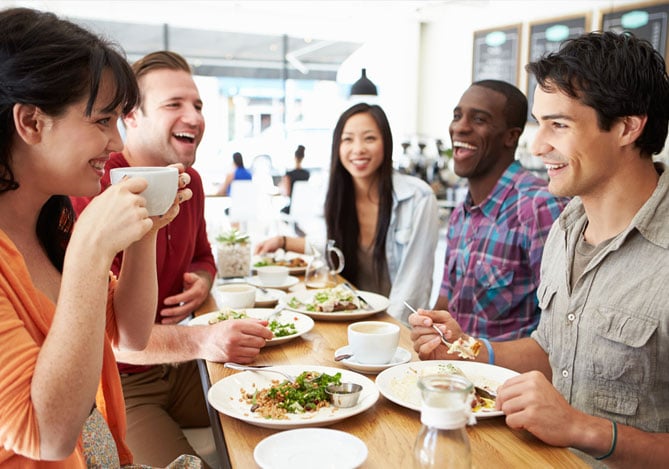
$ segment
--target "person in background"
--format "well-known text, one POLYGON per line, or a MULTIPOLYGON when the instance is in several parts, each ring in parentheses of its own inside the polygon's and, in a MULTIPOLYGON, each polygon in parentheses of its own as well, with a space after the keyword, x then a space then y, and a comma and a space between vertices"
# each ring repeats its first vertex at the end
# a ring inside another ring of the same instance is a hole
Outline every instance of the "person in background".
MULTIPOLYGON (((408 316, 404 301, 417 305, 426 304, 430 298, 438 229, 438 221, 436 197, 428 185, 419 179, 393 171, 392 161, 393 143, 389 122, 381 106, 360 103, 351 107, 341 115, 334 129, 329 183, 324 210, 328 236, 344 253, 345 267, 341 275, 360 289, 390 296, 388 313, 405 322, 408 316)), ((306 244, 318 244, 304 238, 273 237, 258 244, 255 249, 256 253, 272 252, 280 248, 304 253, 306 244)))
POLYGON ((528 336, 538 325, 540 314, 536 292, 539 283, 542 252, 548 232, 566 204, 564 199, 557 198, 548 192, 546 181, 525 170, 515 158, 515 152, 526 121, 528 100, 515 86, 499 80, 483 80, 472 84, 464 93, 454 109, 449 131, 452 142, 454 170, 457 175, 467 179, 469 189, 466 199, 453 210, 449 219, 443 279, 439 296, 434 309, 448 310, 467 334, 499 340, 528 336))
POLYGON ((148 341, 155 310, 157 294, 155 250, 157 233, 179 213, 178 201, 189 200, 188 175, 180 174, 177 200, 164 216, 149 218, 141 192, 146 188, 146 180, 137 177, 122 181, 97 198, 77 219, 66 194, 89 197, 99 192, 103 168, 111 152, 123 148, 116 121, 120 113, 131 110, 139 96, 136 81, 122 53, 102 39, 76 25, 48 13, 19 8, 0 11, 0 177, 0 405, 0 466, 11 468, 49 467, 56 468, 117 467, 132 463, 132 455, 124 440, 125 420, 122 390, 112 350, 142 350, 148 341), (124 251, 126 266, 118 277, 109 270, 118 251, 124 251))
MULTIPOLYGON (((162 166, 175 163, 183 163, 191 181, 192 199, 181 206, 180 217, 158 234, 157 251, 158 279, 158 305, 148 346, 141 352, 116 351, 126 404, 128 427, 127 441, 139 463, 160 466, 182 454, 196 454, 183 435, 181 427, 205 427, 210 425, 195 359, 251 362, 272 335, 265 322, 254 320, 225 321, 211 326, 185 327, 177 323, 190 316, 208 297, 216 269, 210 244, 207 239, 204 211, 204 193, 200 176, 192 167, 205 127, 202 111, 203 104, 187 63, 183 57, 171 51, 160 51, 149 54, 132 65, 141 91, 139 105, 125 114, 123 120, 126 131, 126 142, 122 152, 114 152, 105 166, 106 172, 115 167, 138 166, 162 166)), ((126 263, 119 255, 114 261, 113 270, 117 273, 126 263)), ((80 211, 91 199, 77 198, 73 204, 80 211)), ((106 187, 110 182, 106 173, 101 182, 106 187)))
MULTIPOLYGON (((669 79, 663 57, 647 42, 627 33, 593 32, 565 42, 559 50, 529 64, 526 69, 537 77, 533 113, 540 125, 531 149, 547 166, 551 193, 573 198, 551 230, 544 250, 539 296, 542 313, 539 327, 530 338, 495 343, 488 352, 484 349, 477 359, 522 372, 500 385, 496 406, 504 412, 508 426, 527 430, 549 445, 574 447, 613 467, 662 467, 669 461, 669 366, 669 292, 666 287, 669 280, 669 174, 664 164, 652 161, 665 145, 669 120, 669 79)), ((421 311, 410 317, 414 347, 422 359, 455 358, 446 354, 430 325, 437 324, 453 341, 461 335, 461 328, 446 311, 421 311)), ((592 465, 598 462, 583 454, 592 465)))
POLYGON ((295 169, 288 171, 281 180, 281 187, 283 195, 289 197, 289 203, 281 210, 283 213, 290 214, 290 210, 292 201, 293 188, 296 181, 309 181, 310 174, 308 170, 302 168, 302 164, 305 154, 305 147, 302 145, 298 145, 294 155, 295 159, 295 169))
POLYGON ((252 174, 245 168, 243 158, 240 152, 235 152, 233 155, 233 164, 235 169, 226 175, 226 177, 216 194, 219 196, 230 196, 230 189, 233 181, 240 180, 252 180, 252 174))

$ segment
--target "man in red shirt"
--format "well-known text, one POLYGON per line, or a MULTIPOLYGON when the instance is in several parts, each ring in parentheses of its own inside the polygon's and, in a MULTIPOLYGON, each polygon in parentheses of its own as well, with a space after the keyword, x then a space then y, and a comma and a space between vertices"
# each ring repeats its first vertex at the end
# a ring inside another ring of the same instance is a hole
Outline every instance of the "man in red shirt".
MULTIPOLYGON (((134 455, 136 463, 163 467, 182 454, 196 454, 183 435, 181 427, 204 427, 210 424, 195 360, 251 362, 272 334, 263 322, 255 320, 225 321, 214 325, 186 327, 177 323, 186 318, 202 304, 208 296, 217 269, 207 237, 204 216, 204 192, 200 176, 192 167, 205 127, 200 96, 186 61, 180 55, 167 51, 150 53, 133 65, 140 89, 140 105, 123 117, 126 134, 125 147, 121 153, 112 153, 102 180, 103 188, 109 185, 109 170, 115 167, 138 166, 162 166, 182 162, 191 179, 189 187, 193 193, 192 199, 181 205, 178 217, 158 234, 157 263, 159 294, 156 319, 148 346, 144 351, 129 353, 116 351, 125 396, 128 428, 126 440, 134 455)), ((73 198, 73 205, 79 213, 91 199, 73 198)), ((122 259, 119 255, 112 266, 116 273, 121 269, 122 259)))

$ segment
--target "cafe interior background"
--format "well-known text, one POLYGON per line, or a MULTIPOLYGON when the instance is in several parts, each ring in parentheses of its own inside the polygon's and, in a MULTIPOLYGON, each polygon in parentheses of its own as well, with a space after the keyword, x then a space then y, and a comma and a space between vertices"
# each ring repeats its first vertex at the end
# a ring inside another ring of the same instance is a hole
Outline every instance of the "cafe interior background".
MULTIPOLYGON (((321 203, 327 183, 332 130, 340 113, 356 101, 379 103, 387 112, 394 135, 394 166, 399 170, 422 177, 432 185, 440 201, 444 230, 448 212, 467 189, 450 169, 448 128, 453 109, 462 93, 474 79, 499 78, 514 82, 531 100, 533 86, 523 68, 529 57, 556 48, 562 39, 588 30, 626 28, 646 36, 666 55, 669 2, 629 0, 415 0, 411 1, 241 0, 237 1, 109 0, 0 0, 0 7, 25 6, 56 12, 112 38, 122 46, 131 62, 149 52, 167 48, 183 54, 192 65, 203 101, 207 128, 194 165, 202 175, 206 193, 213 194, 232 167, 232 152, 240 151, 266 199, 255 198, 255 206, 245 197, 235 205, 208 197, 208 223, 213 239, 226 223, 217 216, 225 211, 246 223, 261 222, 254 232, 259 237, 283 232, 275 218, 284 202, 277 196, 276 184, 287 169, 292 169, 294 152, 298 144, 306 146, 304 165, 312 173, 304 204, 293 201, 293 227, 299 225, 310 234, 323 230, 321 203), (351 94, 363 70, 376 87, 377 95, 351 94)), ((532 157, 528 150, 537 126, 530 121, 521 139, 516 157, 527 167, 545 176, 540 160, 532 157)), ((434 276, 439 280, 443 263, 444 235, 440 239, 434 276)), ((668 159, 667 148, 659 158, 668 159)))

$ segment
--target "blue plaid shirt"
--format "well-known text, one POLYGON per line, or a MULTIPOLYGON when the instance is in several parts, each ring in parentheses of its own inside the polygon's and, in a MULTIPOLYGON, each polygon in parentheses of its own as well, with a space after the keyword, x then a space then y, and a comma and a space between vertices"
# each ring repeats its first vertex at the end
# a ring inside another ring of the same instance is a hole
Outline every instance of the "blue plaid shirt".
POLYGON ((524 169, 515 161, 504 173, 489 196, 478 206, 472 205, 471 195, 451 213, 448 230, 446 258, 440 294, 448 298, 450 312, 466 333, 476 337, 505 340, 528 336, 538 325, 540 314, 536 292, 540 278, 540 265, 544 243, 552 225, 568 201, 555 197, 547 191, 547 182, 524 169))

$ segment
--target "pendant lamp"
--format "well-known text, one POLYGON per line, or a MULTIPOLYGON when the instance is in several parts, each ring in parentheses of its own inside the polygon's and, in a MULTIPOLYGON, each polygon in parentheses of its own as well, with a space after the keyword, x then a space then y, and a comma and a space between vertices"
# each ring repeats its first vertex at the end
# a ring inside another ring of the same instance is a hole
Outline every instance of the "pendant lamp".
POLYGON ((351 86, 350 93, 351 96, 356 95, 371 95, 375 96, 378 94, 376 85, 372 81, 367 78, 366 74, 366 70, 364 67, 362 70, 361 78, 358 80, 351 86))

